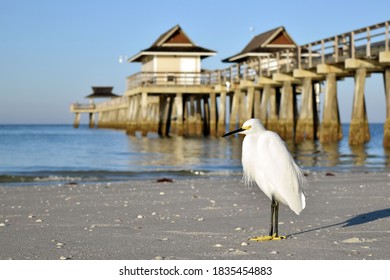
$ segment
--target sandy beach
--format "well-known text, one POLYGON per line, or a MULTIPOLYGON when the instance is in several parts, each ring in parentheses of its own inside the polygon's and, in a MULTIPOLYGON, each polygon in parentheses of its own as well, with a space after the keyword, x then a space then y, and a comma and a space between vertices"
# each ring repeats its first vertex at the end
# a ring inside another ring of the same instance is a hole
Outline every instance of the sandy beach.
POLYGON ((241 177, 223 177, 178 179, 171 182, 158 183, 153 179, 138 180, 116 183, 84 183, 23 186, 0 186, 0 259, 44 259, 90 259, 94 260, 107 259, 262 259, 306 260, 329 259, 390 259, 390 173, 312 173, 308 175, 307 206, 299 217, 284 205, 280 207, 279 228, 280 234, 288 236, 286 240, 267 242, 248 242, 249 237, 267 234, 269 225, 270 201, 257 187, 245 187, 241 181, 241 177))

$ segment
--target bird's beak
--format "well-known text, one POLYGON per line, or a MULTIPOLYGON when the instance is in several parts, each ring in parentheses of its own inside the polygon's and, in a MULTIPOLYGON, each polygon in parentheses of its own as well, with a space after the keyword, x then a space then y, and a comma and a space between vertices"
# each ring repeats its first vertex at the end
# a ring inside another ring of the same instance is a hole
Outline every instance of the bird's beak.
POLYGON ((239 129, 229 132, 223 135, 222 137, 224 137, 237 133, 244 131, 246 130, 243 128, 239 128, 239 129))

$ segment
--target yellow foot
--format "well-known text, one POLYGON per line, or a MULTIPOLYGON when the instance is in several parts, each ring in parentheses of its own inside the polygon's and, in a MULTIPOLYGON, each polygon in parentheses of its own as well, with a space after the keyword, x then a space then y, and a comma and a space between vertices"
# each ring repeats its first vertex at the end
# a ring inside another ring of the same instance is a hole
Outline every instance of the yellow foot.
POLYGON ((255 241, 259 242, 275 240, 279 240, 286 239, 286 236, 276 236, 276 234, 271 235, 273 236, 263 236, 255 237, 248 239, 251 241, 255 241))

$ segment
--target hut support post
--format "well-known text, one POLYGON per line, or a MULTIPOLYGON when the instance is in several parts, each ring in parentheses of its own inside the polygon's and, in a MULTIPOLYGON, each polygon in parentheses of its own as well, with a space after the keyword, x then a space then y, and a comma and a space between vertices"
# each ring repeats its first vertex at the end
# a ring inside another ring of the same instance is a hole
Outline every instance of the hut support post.
POLYGON ((141 95, 140 109, 139 120, 140 129, 142 134, 142 136, 146 136, 148 132, 149 128, 148 116, 147 112, 148 102, 148 93, 146 92, 142 92, 141 95))
POLYGON ((384 126, 384 133, 383 146, 389 149, 390 145, 390 67, 388 67, 383 74, 384 78, 385 91, 386 99, 386 120, 384 126))
POLYGON ((200 96, 196 96, 194 101, 195 101, 196 108, 195 115, 195 135, 198 136, 202 136, 203 131, 202 114, 201 103, 202 97, 200 96))
POLYGON ((196 131, 195 126, 196 122, 195 107, 195 96, 193 95, 192 94, 189 98, 189 105, 188 120, 187 124, 188 126, 187 135, 190 136, 194 136, 196 131))
POLYGON ((220 94, 219 111, 218 125, 217 132, 218 136, 221 136, 225 134, 226 132, 226 109, 226 91, 222 91, 220 94))
POLYGON ((210 132, 210 136, 215 137, 216 135, 216 123, 217 119, 216 104, 216 94, 215 92, 211 92, 210 95, 210 119, 209 124, 210 132))
POLYGON ((183 97, 182 93, 176 93, 175 101, 176 113, 176 126, 175 124, 176 130, 176 134, 179 136, 183 136, 183 97))
POLYGON ((210 107, 209 96, 205 95, 203 97, 203 132, 204 136, 206 136, 210 135, 210 107))

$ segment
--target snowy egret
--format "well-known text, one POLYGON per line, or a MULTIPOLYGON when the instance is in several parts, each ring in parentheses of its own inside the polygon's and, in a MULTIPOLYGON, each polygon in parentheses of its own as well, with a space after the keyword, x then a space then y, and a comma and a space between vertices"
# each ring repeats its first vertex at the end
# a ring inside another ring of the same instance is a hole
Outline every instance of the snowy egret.
POLYGON ((276 132, 266 131, 258 119, 249 119, 239 129, 226 133, 223 137, 238 133, 246 135, 243 141, 242 150, 242 162, 244 174, 244 180, 246 184, 255 182, 271 201, 271 226, 269 236, 262 236, 249 239, 255 241, 278 240, 286 238, 278 235, 278 218, 279 202, 288 205, 298 216, 305 207, 305 196, 303 192, 303 188, 306 183, 304 176, 300 168, 294 161, 285 144, 276 132))

